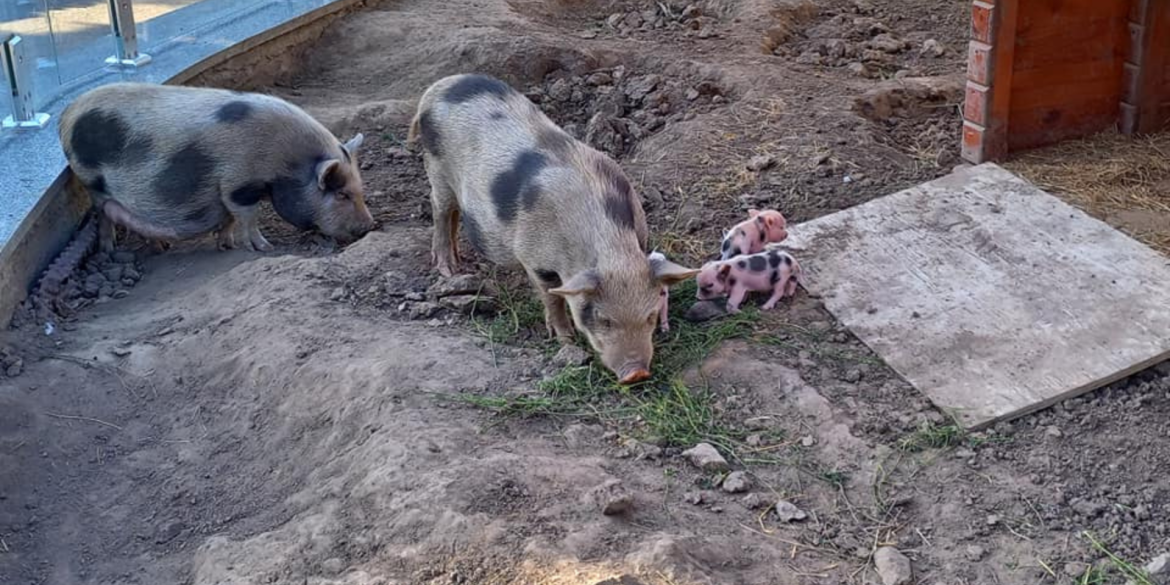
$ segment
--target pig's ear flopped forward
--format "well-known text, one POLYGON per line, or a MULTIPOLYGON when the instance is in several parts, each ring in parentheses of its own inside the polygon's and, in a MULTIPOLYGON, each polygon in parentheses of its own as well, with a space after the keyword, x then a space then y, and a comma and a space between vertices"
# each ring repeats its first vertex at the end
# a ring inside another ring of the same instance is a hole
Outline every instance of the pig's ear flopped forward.
POLYGON ((547 291, 551 294, 565 297, 591 294, 596 291, 600 283, 600 278, 596 271, 592 270, 586 270, 575 275, 561 286, 547 291))
POLYGON ((328 159, 317 164, 316 172, 319 189, 324 192, 334 191, 340 187, 339 182, 342 182, 340 173, 341 169, 341 161, 334 159, 328 159))
POLYGON ((345 143, 342 146, 351 157, 356 158, 361 147, 364 141, 364 136, 361 132, 355 135, 355 136, 345 143))
POLYGON ((670 287, 691 278, 698 274, 699 270, 684 267, 664 259, 659 260, 651 260, 650 264, 653 278, 661 285, 670 287))

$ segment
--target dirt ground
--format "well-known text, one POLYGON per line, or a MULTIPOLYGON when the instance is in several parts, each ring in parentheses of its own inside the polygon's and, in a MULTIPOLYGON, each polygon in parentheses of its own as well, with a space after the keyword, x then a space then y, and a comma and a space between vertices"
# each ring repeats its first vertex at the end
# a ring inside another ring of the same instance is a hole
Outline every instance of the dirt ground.
POLYGON ((673 295, 673 330, 661 335, 654 379, 641 388, 618 390, 592 366, 558 363, 531 298, 515 275, 473 263, 474 277, 440 282, 429 266, 429 202, 420 156, 403 143, 414 100, 429 83, 449 73, 479 71, 498 75, 520 88, 568 130, 615 156, 635 183, 649 215, 655 244, 677 260, 698 263, 715 253, 720 233, 753 206, 776 207, 797 223, 945 174, 956 165, 968 0, 666 1, 406 0, 383 2, 335 24, 296 76, 265 90, 296 101, 340 134, 366 133, 363 174, 380 228, 344 250, 269 218, 265 226, 277 253, 216 252, 208 241, 165 252, 93 257, 71 285, 76 297, 51 324, 26 312, 0 340, 0 583, 345 585, 559 583, 596 585, 873 583, 994 584, 1156 582, 1133 571, 1170 547, 1170 369, 1166 365, 1042 412, 975 434, 962 433, 803 293, 774 312, 694 324, 684 320, 694 289, 673 295), (701 442, 713 444, 729 464, 700 468, 683 452, 701 442), (900 557, 907 559, 913 575, 898 575, 900 557))

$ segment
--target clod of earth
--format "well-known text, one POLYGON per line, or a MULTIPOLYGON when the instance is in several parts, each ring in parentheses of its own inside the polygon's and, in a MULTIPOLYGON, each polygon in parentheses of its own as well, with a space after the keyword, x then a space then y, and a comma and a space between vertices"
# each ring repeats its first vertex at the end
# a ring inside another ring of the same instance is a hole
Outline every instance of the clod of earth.
POLYGON ((727 471, 729 467, 728 463, 720 453, 711 445, 707 443, 699 443, 694 447, 682 453, 694 466, 704 471, 711 472, 720 472, 727 471))
POLYGON ((482 280, 476 275, 465 274, 463 275, 457 275, 447 278, 441 278, 427 290, 427 296, 434 298, 440 298, 457 295, 479 294, 483 290, 485 286, 482 280))
POLYGON ((774 156, 764 154, 766 155, 758 155, 750 159, 747 165, 747 169, 754 172, 759 172, 770 168, 776 164, 776 160, 774 156))
POLYGON ((776 503, 774 511, 780 521, 789 523, 803 520, 807 518, 807 514, 795 505, 785 500, 781 500, 776 503))
POLYGON ((590 496, 597 507, 605 516, 611 516, 624 514, 632 510, 634 505, 634 498, 624 487, 620 480, 611 479, 596 487, 591 491, 590 496))
POLYGON ((588 362, 591 356, 586 350, 576 345, 563 345, 553 358, 553 364, 558 367, 581 366, 588 362))
POLYGON ((758 510, 770 505, 769 501, 759 494, 755 493, 751 493, 744 496, 740 501, 741 505, 748 509, 754 510, 758 510))
POLYGON ((913 573, 910 560, 894 547, 880 547, 874 554, 874 561, 877 572, 884 585, 906 585, 913 582, 913 573))
POLYGON ((728 493, 742 493, 748 491, 751 486, 751 479, 745 472, 741 471, 730 472, 723 481, 721 486, 724 491, 728 493))
POLYGON ((490 312, 493 304, 492 299, 472 294, 466 295, 454 295, 445 297, 441 299, 441 304, 446 307, 463 314, 470 315, 474 313, 483 313, 490 312))

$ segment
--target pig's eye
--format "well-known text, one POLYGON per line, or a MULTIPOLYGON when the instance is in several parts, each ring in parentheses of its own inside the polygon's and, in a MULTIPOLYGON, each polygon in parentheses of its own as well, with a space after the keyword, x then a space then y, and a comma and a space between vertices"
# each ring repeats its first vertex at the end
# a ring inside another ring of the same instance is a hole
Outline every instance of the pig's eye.
POLYGON ((603 329, 609 329, 613 327, 614 323, 611 319, 605 318, 600 318, 597 322, 599 327, 603 329))
POLYGON ((350 200, 351 196, 348 192, 340 190, 335 192, 335 197, 340 200, 350 200))
POLYGON ((647 319, 647 323, 651 325, 653 325, 659 313, 655 312, 649 315, 647 319))

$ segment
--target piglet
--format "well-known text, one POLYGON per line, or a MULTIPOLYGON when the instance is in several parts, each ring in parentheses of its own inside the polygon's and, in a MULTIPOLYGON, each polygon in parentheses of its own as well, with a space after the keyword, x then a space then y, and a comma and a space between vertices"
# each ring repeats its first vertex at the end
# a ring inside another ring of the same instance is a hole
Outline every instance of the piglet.
POLYGON ((780 212, 773 210, 761 210, 749 209, 749 219, 735 226, 725 234, 721 247, 721 260, 725 261, 740 255, 756 254, 764 250, 767 244, 779 242, 787 238, 786 220, 780 212))
MULTIPOLYGON (((668 319, 669 287, 663 286, 661 292, 661 304, 659 320, 660 330, 665 333, 670 331, 668 319)), ((651 262, 666 262, 666 256, 660 252, 654 251, 647 256, 651 262)))
POLYGON ((698 300, 709 300, 729 295, 726 308, 729 313, 736 313, 748 292, 772 292, 771 296, 762 308, 770 311, 783 296, 794 296, 801 272, 800 266, 792 256, 779 250, 770 250, 728 260, 710 262, 703 266, 698 277, 698 300))

